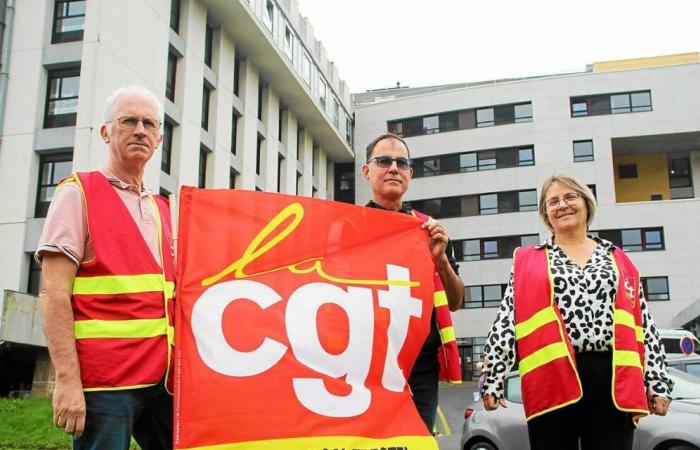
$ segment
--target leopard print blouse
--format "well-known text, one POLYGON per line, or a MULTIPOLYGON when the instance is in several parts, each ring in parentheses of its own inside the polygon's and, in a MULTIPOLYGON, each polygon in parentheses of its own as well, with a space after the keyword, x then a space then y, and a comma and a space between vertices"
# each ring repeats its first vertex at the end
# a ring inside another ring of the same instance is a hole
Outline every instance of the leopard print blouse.
MULTIPOLYGON (((554 295, 575 353, 612 350, 613 305, 618 284, 612 261, 613 244, 595 236, 588 236, 598 243, 593 255, 583 268, 574 263, 551 238, 541 244, 550 247, 550 263, 554 286, 554 295)), ((490 394, 498 398, 503 398, 504 378, 515 361, 513 273, 511 269, 510 279, 495 320, 485 342, 484 353, 485 362, 480 382, 482 395, 490 394)), ((654 322, 647 306, 643 291, 639 290, 645 340, 645 384, 650 393, 670 397, 672 382, 668 376, 666 357, 654 322)))

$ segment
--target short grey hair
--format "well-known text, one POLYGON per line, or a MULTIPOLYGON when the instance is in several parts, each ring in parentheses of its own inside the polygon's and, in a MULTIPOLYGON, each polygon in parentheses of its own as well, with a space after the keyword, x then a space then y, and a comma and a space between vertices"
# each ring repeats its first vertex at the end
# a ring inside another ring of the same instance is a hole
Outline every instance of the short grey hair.
POLYGON ((555 173, 544 181, 540 191, 539 202, 539 207, 538 211, 541 219, 550 230, 554 231, 547 217, 546 206, 545 202, 547 192, 553 183, 557 182, 567 186, 582 196, 586 205, 587 211, 587 226, 590 227, 597 210, 597 202, 590 188, 569 175, 562 173, 555 173))
POLYGON ((114 119, 115 107, 118 98, 125 94, 134 94, 148 99, 156 105, 158 113, 158 120, 162 122, 164 114, 164 108, 157 96, 148 89, 140 85, 130 85, 121 87, 113 91, 111 95, 106 100, 104 106, 104 121, 109 122, 114 119))

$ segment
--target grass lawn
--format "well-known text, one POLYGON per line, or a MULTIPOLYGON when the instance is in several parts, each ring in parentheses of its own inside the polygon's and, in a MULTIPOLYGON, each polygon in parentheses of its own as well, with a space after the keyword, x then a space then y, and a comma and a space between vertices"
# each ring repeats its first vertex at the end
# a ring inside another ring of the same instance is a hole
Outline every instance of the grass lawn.
POLYGON ((65 433, 52 425, 52 411, 51 400, 46 398, 22 399, 0 398, 0 449, 7 450, 11 449, 62 450, 71 448, 71 438, 65 433))
MULTIPOLYGON (((8 398, 0 398, 0 450, 71 450, 71 438, 64 432, 53 426, 52 421, 52 407, 50 398, 36 398, 23 400, 8 398)), ((131 449, 139 449, 136 443, 132 440, 131 449)))

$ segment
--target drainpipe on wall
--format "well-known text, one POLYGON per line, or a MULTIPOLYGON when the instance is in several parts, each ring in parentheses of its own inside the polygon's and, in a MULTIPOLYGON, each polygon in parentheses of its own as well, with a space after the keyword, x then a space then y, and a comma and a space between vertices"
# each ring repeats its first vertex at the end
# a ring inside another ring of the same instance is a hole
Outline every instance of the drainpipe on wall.
POLYGON ((2 48, 0 51, 0 140, 3 134, 5 110, 7 95, 7 90, 9 79, 9 68, 11 41, 15 7, 15 0, 7 0, 6 8, 5 27, 3 34, 2 48))

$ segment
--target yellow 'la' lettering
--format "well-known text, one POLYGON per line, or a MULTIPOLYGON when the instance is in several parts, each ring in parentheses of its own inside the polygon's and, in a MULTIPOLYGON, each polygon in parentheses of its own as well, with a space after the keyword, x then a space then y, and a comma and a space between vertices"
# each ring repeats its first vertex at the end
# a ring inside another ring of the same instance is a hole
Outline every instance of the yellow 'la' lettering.
POLYGON ((310 258, 293 264, 275 268, 252 274, 245 273, 245 268, 255 260, 269 251, 292 233, 302 221, 304 214, 303 206, 299 203, 294 203, 287 206, 280 212, 267 224, 261 230, 248 245, 240 259, 232 263, 219 273, 203 280, 201 285, 208 286, 231 274, 237 279, 253 277, 283 270, 287 270, 295 274, 306 274, 315 272, 321 277, 329 281, 344 284, 376 285, 416 287, 420 286, 420 282, 407 280, 369 280, 340 278, 327 274, 324 270, 322 265, 323 257, 310 258), (291 222, 277 234, 272 236, 266 243, 261 246, 262 242, 290 217, 292 217, 291 222))

